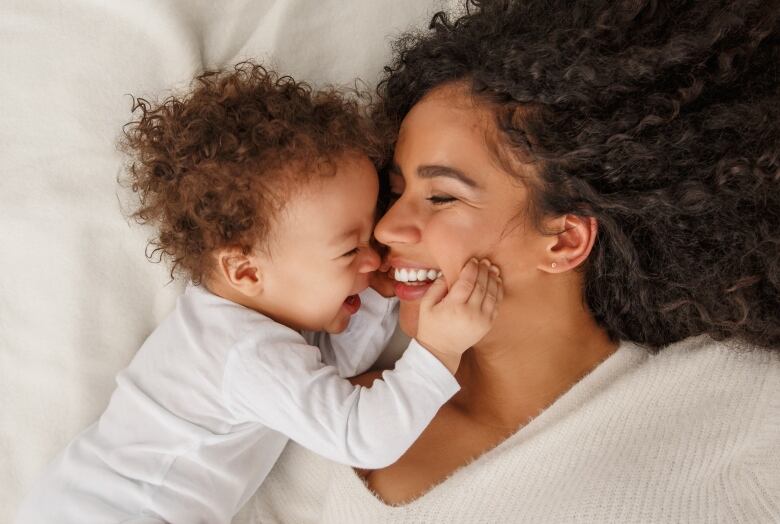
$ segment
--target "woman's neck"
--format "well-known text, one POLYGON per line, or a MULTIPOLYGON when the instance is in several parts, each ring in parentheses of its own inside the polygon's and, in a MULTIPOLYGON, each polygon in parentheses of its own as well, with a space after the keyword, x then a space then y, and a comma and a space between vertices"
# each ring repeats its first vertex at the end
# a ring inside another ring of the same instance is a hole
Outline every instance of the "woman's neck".
POLYGON ((581 296, 577 293, 568 299, 564 294, 549 300, 524 303, 519 300, 505 299, 501 307, 501 314, 489 336, 464 354, 457 375, 462 390, 453 398, 452 403, 465 414, 481 424, 513 431, 533 418, 616 350, 617 346, 598 325, 582 304, 581 296))

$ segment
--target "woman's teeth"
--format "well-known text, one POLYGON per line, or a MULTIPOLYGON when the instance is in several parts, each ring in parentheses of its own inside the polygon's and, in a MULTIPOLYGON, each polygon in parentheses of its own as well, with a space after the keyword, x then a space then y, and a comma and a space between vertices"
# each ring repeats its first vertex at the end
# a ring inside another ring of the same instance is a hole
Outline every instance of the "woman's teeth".
POLYGON ((401 282, 416 282, 433 281, 442 274, 441 271, 435 269, 395 268, 394 271, 394 280, 401 282))

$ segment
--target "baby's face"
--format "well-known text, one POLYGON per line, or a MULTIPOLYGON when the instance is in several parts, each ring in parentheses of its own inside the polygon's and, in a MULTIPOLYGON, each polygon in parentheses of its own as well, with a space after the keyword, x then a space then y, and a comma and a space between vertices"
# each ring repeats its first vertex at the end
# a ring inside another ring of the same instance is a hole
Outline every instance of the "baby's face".
POLYGON ((378 190, 378 175, 369 159, 361 155, 344 156, 336 163, 336 175, 319 178, 300 191, 293 191, 274 227, 270 248, 270 256, 263 256, 263 311, 276 320, 293 328, 337 333, 344 330, 359 306, 355 296, 367 287, 370 273, 376 270, 380 262, 377 254, 369 245, 373 227, 378 190))

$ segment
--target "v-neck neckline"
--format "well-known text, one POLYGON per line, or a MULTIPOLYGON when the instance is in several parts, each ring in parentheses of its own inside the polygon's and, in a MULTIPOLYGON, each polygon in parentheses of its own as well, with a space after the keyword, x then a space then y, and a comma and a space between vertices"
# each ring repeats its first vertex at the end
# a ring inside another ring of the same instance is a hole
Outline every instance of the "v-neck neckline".
POLYGON ((599 364, 560 396, 542 412, 497 445, 464 464, 416 497, 403 504, 391 505, 384 502, 350 466, 338 466, 335 474, 343 476, 349 490, 366 499, 371 505, 384 511, 407 511, 436 495, 455 479, 477 468, 505 449, 525 440, 529 440, 557 420, 574 410, 619 379, 628 371, 638 365, 650 355, 646 350, 631 342, 622 341, 616 351, 599 364))

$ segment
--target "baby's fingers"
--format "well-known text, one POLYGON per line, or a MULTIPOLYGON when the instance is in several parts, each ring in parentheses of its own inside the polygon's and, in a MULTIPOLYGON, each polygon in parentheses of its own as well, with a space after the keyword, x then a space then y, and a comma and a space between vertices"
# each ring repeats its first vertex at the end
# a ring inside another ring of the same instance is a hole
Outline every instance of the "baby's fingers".
POLYGON ((482 259, 479 264, 478 273, 471 295, 468 300, 469 305, 478 310, 480 309, 487 293, 489 276, 491 264, 487 259, 482 259))
POLYGON ((447 286, 444 278, 440 276, 432 284, 421 299, 421 309, 428 309, 440 302, 447 293, 447 286))
POLYGON ((478 264, 476 259, 471 259, 466 264, 462 270, 458 278, 452 286, 447 297, 447 302, 461 303, 465 303, 471 295, 475 285, 476 280, 478 276, 478 264))
POLYGON ((498 313, 498 305, 502 302, 504 295, 503 282, 499 275, 498 280, 498 288, 497 303, 492 313, 491 320, 495 320, 498 313))
POLYGON ((482 305, 482 312, 491 317, 491 319, 499 301, 501 285, 502 283, 496 266, 492 266, 488 280, 486 293, 482 305))

